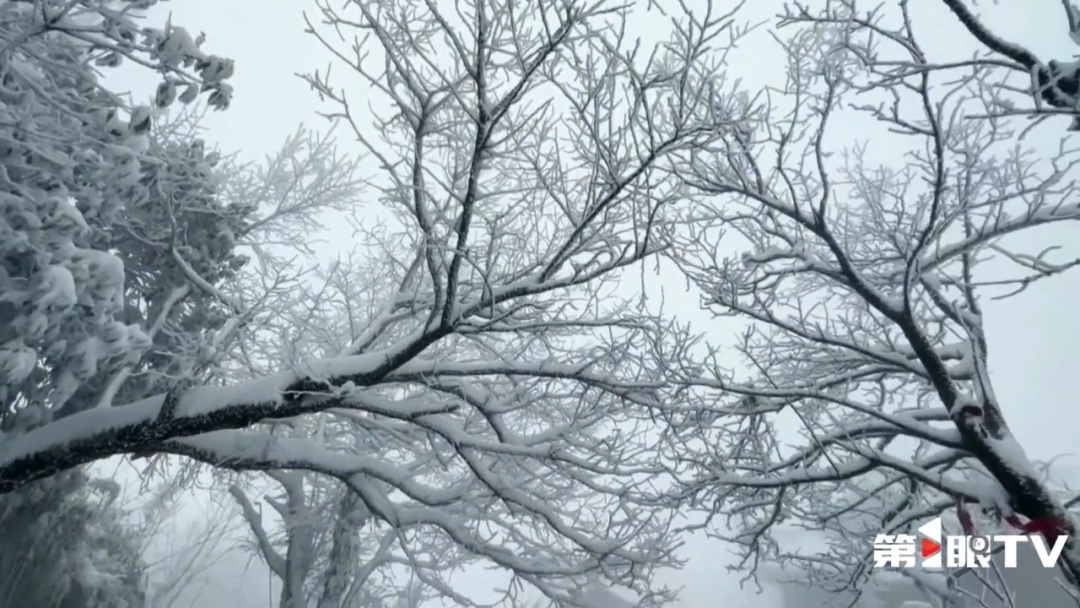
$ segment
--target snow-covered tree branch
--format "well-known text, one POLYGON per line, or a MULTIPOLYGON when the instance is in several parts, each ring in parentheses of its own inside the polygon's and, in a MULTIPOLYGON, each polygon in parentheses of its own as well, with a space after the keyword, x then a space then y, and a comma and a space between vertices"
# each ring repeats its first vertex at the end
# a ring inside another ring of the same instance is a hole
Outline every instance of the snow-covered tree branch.
MULTIPOLYGON (((1011 71, 1020 72, 1029 82, 1025 88, 1033 103, 1019 105, 1006 94, 988 108, 995 114, 1029 113, 1036 115, 1062 114, 1075 117, 1070 130, 1080 130, 1080 119, 1076 118, 1080 108, 1080 62, 1074 60, 1049 59, 1044 60, 1021 43, 1003 38, 982 22, 974 8, 974 4, 964 0, 940 0, 975 39, 990 53, 988 58, 974 61, 990 65, 1005 66, 1011 71)), ((1080 46, 1080 9, 1069 0, 1060 0, 1062 11, 1060 28, 1051 35, 1066 37, 1072 42, 1080 46)), ((933 65, 928 63, 923 69, 948 70, 958 66, 943 64, 933 65)), ((988 87, 988 91, 998 90, 1010 91, 1009 87, 988 87)))
POLYGON ((836 2, 826 11, 794 10, 781 22, 789 69, 782 95, 742 110, 754 117, 711 154, 687 155, 677 172, 712 202, 688 207, 686 229, 670 254, 703 291, 708 309, 746 324, 737 346, 751 374, 727 371, 716 356, 680 369, 686 392, 698 405, 673 421, 670 456, 685 483, 675 497, 728 520, 734 532, 718 534, 742 546, 748 568, 767 560, 798 565, 811 573, 813 584, 837 591, 856 588, 871 575, 870 543, 875 533, 905 533, 957 504, 962 515, 978 504, 988 518, 980 526, 1005 525, 1070 539, 1061 564, 1069 585, 1080 579, 1080 549, 1076 521, 1009 431, 1008 418, 1026 415, 1023 403, 999 403, 987 368, 991 349, 984 331, 983 306, 988 299, 1011 297, 1037 281, 1052 280, 1080 262, 1060 256, 1052 242, 1041 248, 1016 237, 1048 225, 1080 219, 1075 167, 1080 157, 1067 140, 1049 153, 1016 147, 1020 126, 993 111, 1002 68, 979 62, 949 71, 933 70, 918 41, 907 3, 869 16, 855 11, 852 3, 836 2), (828 531, 828 560, 782 532, 799 527, 828 531), (843 142, 845 123, 868 129, 867 142, 843 142), (904 164, 878 160, 903 150, 904 164))
MULTIPOLYGON (((327 117, 352 131, 374 168, 351 214, 360 229, 346 250, 358 250, 363 262, 330 267, 315 290, 294 285, 292 301, 278 297, 258 322, 234 291, 253 275, 221 273, 198 266, 176 200, 164 196, 159 236, 131 235, 159 252, 178 284, 162 294, 160 308, 199 292, 223 311, 206 356, 230 373, 199 377, 201 358, 167 352, 187 364, 152 391, 113 391, 60 417, 48 415, 68 401, 66 392, 44 394, 34 403, 45 411, 32 423, 13 428, 0 442, 0 493, 113 454, 175 454, 234 470, 311 472, 336 479, 358 497, 367 513, 393 531, 402 555, 427 591, 449 595, 453 590, 420 550, 428 542, 513 573, 503 602, 515 606, 524 582, 564 605, 579 605, 581 588, 597 577, 636 590, 645 606, 661 603, 669 594, 648 584, 653 567, 674 562, 668 516, 643 501, 664 469, 655 463, 655 410, 671 407, 660 370, 669 351, 667 324, 618 297, 616 282, 626 270, 661 252, 670 228, 667 210, 686 190, 674 176, 685 156, 718 144, 738 118, 717 110, 717 91, 691 84, 711 81, 723 67, 723 48, 739 36, 731 15, 704 6, 699 14, 667 13, 672 39, 649 49, 625 37, 625 18, 632 7, 598 3, 464 1, 456 8, 430 1, 322 4, 308 26, 358 85, 312 73, 307 80, 328 105, 327 117), (231 340, 238 327, 255 335, 288 338, 289 349, 264 348, 257 340, 231 340)), ((84 247, 87 309, 62 299, 70 290, 29 291, 17 305, 50 310, 35 323, 59 336, 69 322, 112 324, 122 310, 123 268, 105 246, 84 247)), ((140 366, 154 338, 140 328, 141 346, 100 351, 60 386, 72 393, 109 375, 101 363, 116 360, 118 369, 140 366)), ((26 342, 30 325, 0 326, 23 349, 3 360, 7 385, 25 379, 47 353, 26 342)), ((67 247, 99 192, 66 203, 75 224, 67 233, 34 215, 51 251, 67 247)), ((303 198, 244 219, 296 244, 297 234, 279 215, 303 198)), ((232 244, 224 232, 211 231, 206 247, 232 244)), ((6 269, 18 281, 31 281, 29 265, 6 269)), ((144 170, 134 155, 126 169, 134 177, 144 170)))

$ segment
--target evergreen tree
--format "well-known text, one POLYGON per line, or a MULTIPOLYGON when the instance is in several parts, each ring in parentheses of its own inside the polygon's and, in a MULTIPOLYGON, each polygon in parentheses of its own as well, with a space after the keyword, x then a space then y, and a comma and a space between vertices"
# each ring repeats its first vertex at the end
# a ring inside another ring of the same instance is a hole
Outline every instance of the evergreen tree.
MULTIPOLYGON (((164 75, 155 102, 162 109, 178 97, 189 103, 206 90, 211 105, 222 108, 228 103, 231 62, 200 52, 197 42, 179 27, 158 30, 136 27, 137 12, 153 3, 38 0, 0 3, 0 438, 9 437, 80 410, 106 405, 116 393, 136 394, 160 385, 176 363, 162 357, 163 346, 185 341, 183 327, 214 327, 212 306, 195 288, 182 288, 168 254, 175 251, 190 258, 202 276, 217 282, 238 266, 227 234, 243 214, 217 205, 213 156, 196 142, 177 141, 168 131, 152 132, 152 109, 129 106, 102 86, 97 69, 117 66, 125 57, 154 65, 164 75)), ((135 608, 144 604, 139 546, 122 527, 114 486, 74 469, 32 484, 0 498, 0 606, 135 608)))

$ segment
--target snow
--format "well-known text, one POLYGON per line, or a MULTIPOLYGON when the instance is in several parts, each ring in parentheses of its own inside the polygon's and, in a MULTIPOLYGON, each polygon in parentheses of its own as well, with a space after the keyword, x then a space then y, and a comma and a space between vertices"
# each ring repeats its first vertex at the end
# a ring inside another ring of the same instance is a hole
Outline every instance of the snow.
POLYGON ((301 370, 289 370, 265 376, 251 381, 224 386, 213 386, 195 387, 184 395, 177 407, 177 416, 195 417, 235 405, 258 404, 282 404, 281 397, 284 390, 303 378, 324 379, 342 379, 369 374, 385 361, 388 353, 374 353, 321 360, 310 363, 301 370))
POLYGON ((19 460, 37 453, 46 452, 94 437, 99 434, 150 422, 156 418, 164 401, 164 395, 159 395, 123 407, 97 408, 82 412, 63 418, 19 436, 6 438, 0 445, 0 470, 19 460))
POLYGON ((986 437, 985 442, 1010 470, 1021 476, 1033 479, 1041 478, 1034 469, 1031 462, 1023 448, 1015 438, 1007 429, 1000 438, 986 437))
POLYGON ((39 291, 35 298, 36 305, 40 308, 46 308, 69 309, 78 302, 76 283, 72 274, 67 268, 57 265, 51 265, 44 268, 39 275, 39 291))
POLYGON ((167 32, 162 30, 150 29, 146 32, 147 37, 158 46, 159 59, 168 66, 177 67, 182 65, 191 57, 204 57, 194 39, 184 27, 170 26, 167 32))
POLYGON ((81 212, 66 198, 60 198, 55 201, 55 209, 50 219, 54 222, 68 221, 78 228, 86 232, 90 232, 90 228, 81 212))
POLYGON ((339 473, 346 472, 363 475, 384 481, 403 490, 406 494, 433 504, 438 504, 457 496, 457 492, 426 488, 413 480, 413 472, 407 468, 398 467, 382 459, 332 450, 305 439, 284 437, 261 431, 220 430, 182 439, 175 439, 174 443, 228 459, 246 460, 266 462, 269 468, 288 469, 291 462, 304 462, 314 469, 339 473))
MULTIPOLYGON (((252 381, 224 386, 199 386, 186 391, 177 406, 176 417, 191 418, 208 415, 231 407, 258 405, 268 408, 280 406, 282 391, 304 377, 335 379, 362 377, 376 370, 386 359, 388 352, 376 352, 368 354, 328 359, 314 362, 302 373, 298 371, 286 371, 266 376, 252 381)), ((165 395, 158 395, 127 405, 97 409, 79 413, 0 445, 0 467, 39 451, 45 451, 91 437, 97 434, 152 421, 159 413, 165 395)), ((91 336, 78 343, 71 351, 76 366, 59 380, 61 396, 68 397, 79 384, 80 380, 95 372, 100 361, 114 352, 107 342, 96 336, 91 336)), ((400 376, 428 372, 439 367, 445 373, 465 375, 496 369, 484 364, 450 365, 419 359, 399 368, 393 375, 400 376)), ((519 372, 556 376, 574 371, 572 366, 546 362, 534 366, 522 367, 519 372)), ((400 416, 415 414, 416 404, 387 401, 382 404, 389 409, 398 408, 400 416)), ((302 459, 306 456, 324 458, 325 453, 297 454, 282 454, 273 452, 283 459, 302 459)), ((245 445, 235 445, 231 447, 247 454, 245 445)), ((223 449, 228 446, 217 443, 207 449, 223 449)), ((299 449, 305 444, 288 443, 299 449)))
POLYGON ((12 385, 19 384, 31 374, 37 364, 37 353, 23 343, 21 339, 17 339, 4 344, 0 349, 0 383, 12 385))
MULTIPOLYGON (((377 369, 386 359, 388 353, 375 353, 314 361, 304 372, 285 371, 247 382, 223 386, 198 386, 187 391, 179 401, 175 415, 179 418, 200 417, 233 407, 258 405, 271 409, 281 405, 282 391, 303 377, 334 378, 362 377, 377 369)), ((0 445, 0 467, 39 451, 44 451, 92 437, 97 434, 152 421, 159 413, 165 395, 158 395, 127 405, 96 409, 79 413, 0 445)), ((288 441, 283 444, 270 444, 268 439, 252 436, 210 435, 201 436, 196 444, 202 449, 230 451, 254 458, 250 442, 259 445, 260 450, 274 448, 270 453, 259 452, 264 457, 292 461, 312 458, 328 466, 335 466, 327 452, 312 451, 308 444, 288 441), (223 436, 241 443, 225 445, 223 436), (282 445, 290 445, 289 451, 281 452, 282 445)), ((78 365, 61 380, 61 393, 66 394, 79 385, 79 379, 95 372, 99 362, 112 353, 109 344, 96 335, 85 339, 71 350, 78 365)), ((444 373, 465 375, 494 369, 490 365, 474 364, 455 366, 419 359, 403 366, 393 373, 398 376, 421 373, 440 367, 444 373)), ((544 362, 517 370, 523 373, 560 375, 575 370, 572 366, 544 362)), ((387 401, 380 403, 389 410, 396 408, 401 416, 413 415, 418 406, 412 402, 387 401)), ((530 452, 535 450, 503 446, 513 451, 530 452)), ((456 430, 444 425, 441 430, 448 433, 456 430)))
POLYGON ((968 491, 968 495, 974 497, 981 509, 1004 514, 1011 514, 1010 497, 1002 485, 986 473, 975 478, 969 477, 964 483, 968 491))
POLYGON ((140 326, 135 324, 125 326, 126 334, 124 348, 122 353, 124 357, 124 362, 129 365, 133 365, 141 359, 145 352, 149 350, 153 344, 152 337, 140 326))
POLYGON ((76 344, 69 352, 69 364, 73 374, 81 381, 89 378, 97 372, 98 364, 109 356, 109 348, 105 341, 97 336, 90 336, 76 344))
MULTIPOLYGON (((392 399, 373 396, 365 385, 375 381, 406 382, 437 371, 442 379, 460 375, 475 383, 459 388, 480 403, 492 398, 479 388, 491 374, 517 374, 560 379, 568 375, 627 394, 640 403, 651 403, 647 385, 621 386, 613 379, 592 376, 577 366, 555 360, 533 364, 506 362, 461 364, 418 357, 381 379, 374 374, 401 351, 392 349, 383 352, 322 360, 243 383, 194 387, 183 394, 176 413, 181 422, 241 408, 255 417, 283 406, 282 391, 303 378, 348 380, 337 394, 305 397, 309 410, 333 399, 345 399, 344 406, 414 418, 434 406, 424 399, 392 399)), ((391 463, 385 455, 357 454, 334 451, 316 442, 249 429, 215 431, 193 437, 168 440, 176 452, 195 453, 208 461, 241 461, 257 467, 307 467, 351 479, 367 502, 394 524, 425 521, 450 530, 455 539, 469 547, 481 542, 470 531, 470 525, 437 508, 396 504, 382 484, 390 484, 419 503, 438 504, 470 497, 462 486, 430 487, 415 479, 413 470, 391 463)), ((68 309, 80 301, 91 309, 93 319, 46 346, 57 350, 60 394, 72 394, 80 381, 102 372, 104 360, 120 357, 132 365, 150 344, 150 336, 138 325, 126 325, 109 316, 123 309, 124 267, 120 257, 112 253, 78 248, 74 243, 86 244, 65 232, 68 242, 55 244, 56 256, 35 277, 40 290, 31 303, 38 308, 68 309), (55 262, 65 250, 70 254, 61 264, 55 262)), ((543 457, 554 453, 560 433, 550 431, 551 442, 517 441, 510 433, 505 444, 466 433, 451 416, 427 415, 416 426, 463 449, 474 474, 490 486, 503 489, 505 499, 542 515, 551 515, 552 507, 521 489, 521 482, 475 454, 543 457)), ((10 439, 0 446, 0 467, 38 451, 53 450, 99 434, 151 422, 160 414, 163 394, 130 404, 87 411, 10 439)), ((959 443, 955 428, 939 429, 914 416, 872 411, 869 406, 855 414, 878 418, 857 426, 837 424, 833 432, 813 435, 827 441, 864 430, 895 430, 943 445, 959 443)), ((204 79, 216 85, 233 70, 230 63, 202 54, 197 40, 180 27, 158 32, 160 59, 168 65, 190 64, 192 57, 205 58, 204 79)), ((0 347, 0 373, 16 380, 28 375, 40 353, 19 339, 0 347)), ((881 462, 902 474, 918 468, 924 461, 906 462, 865 449, 839 465, 839 473, 857 473, 869 462, 881 462)), ((115 175, 117 186, 135 186, 138 166, 122 149, 103 149, 105 160, 94 150, 86 154, 111 165, 115 154, 124 161, 115 175)), ((1031 465, 1011 435, 991 446, 1013 469, 1031 465)), ((50 221, 68 224, 71 232, 90 229, 83 215, 65 200, 58 206, 50 221)), ((811 478, 820 472, 794 466, 790 470, 759 482, 774 487, 811 478)), ((957 492, 1000 500, 998 486, 942 481, 957 492)), ((27 318, 34 334, 59 326, 58 318, 36 311, 27 318)), ((806 251, 766 250, 748 261, 766 262, 767 258, 794 255, 819 265, 806 251)), ((917 364, 884 349, 867 355, 917 371, 917 364)), ((530 279, 515 285, 494 286, 494 293, 538 290, 542 286, 530 279)), ((505 550, 499 559, 517 565, 528 559, 505 550)), ((561 461, 586 467, 586 457, 559 454, 561 461)), ((149 109, 140 109, 128 122, 142 125, 149 117, 149 109)), ((954 453, 944 450, 920 458, 944 460, 954 453)), ((885 307, 898 310, 903 303, 881 296, 885 307)), ((745 487, 755 480, 721 476, 710 481, 733 479, 745 487)), ((192 99, 198 88, 192 84, 178 97, 192 99)), ((115 115, 109 127, 119 131, 124 124, 115 115)), ((606 596, 594 603, 611 607, 616 601, 606 596)), ((560 529, 564 536, 583 542, 572 530, 560 529)), ((173 86, 163 97, 175 99, 178 92, 173 86)), ((834 478, 838 470, 826 470, 821 475, 834 478)), ((591 544, 599 550, 615 550, 600 543, 591 544)))
POLYGON ((81 304, 92 305, 97 302, 107 303, 108 307, 105 311, 111 314, 119 314, 124 308, 124 284, 125 278, 123 261, 118 257, 108 252, 74 247, 71 259, 73 275, 85 285, 85 291, 78 297, 81 304))

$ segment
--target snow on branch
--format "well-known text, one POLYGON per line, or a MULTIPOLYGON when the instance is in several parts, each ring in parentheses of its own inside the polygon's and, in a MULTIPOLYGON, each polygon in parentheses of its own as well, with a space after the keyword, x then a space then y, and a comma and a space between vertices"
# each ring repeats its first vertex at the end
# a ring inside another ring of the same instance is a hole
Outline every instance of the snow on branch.
MULTIPOLYGON (((1036 110, 1042 111, 1042 102, 1049 104, 1051 108, 1075 115, 1080 108, 1080 63, 1075 61, 1063 62, 1051 60, 1045 63, 1023 46, 1006 40, 993 32, 979 20, 963 0, 941 0, 971 34, 991 51, 1016 62, 1021 71, 1027 72, 1031 81, 1030 92, 1035 101, 1036 110)), ((1077 23, 1077 10, 1069 0, 1062 0, 1067 26, 1065 33, 1075 43, 1080 44, 1080 28, 1077 23)), ((1077 129, 1075 121, 1071 130, 1077 129)))
MULTIPOLYGON (((426 549, 435 545, 450 563, 483 561, 510 574, 507 604, 527 585, 557 602, 570 603, 596 570, 655 606, 672 595, 648 581, 654 568, 674 562, 670 518, 654 495, 667 472, 655 463, 656 416, 676 407, 661 359, 683 348, 670 322, 641 310, 614 290, 621 274, 664 251, 687 187, 674 177, 683 160, 720 143, 744 123, 740 108, 726 103, 723 50, 743 33, 731 13, 667 12, 668 39, 646 53, 618 25, 633 16, 629 5, 469 2, 458 12, 421 0, 386 2, 320 3, 307 24, 335 65, 363 83, 358 90, 343 89, 322 71, 304 77, 324 102, 324 116, 365 148, 374 170, 359 179, 328 139, 297 136, 263 169, 243 170, 196 142, 176 153, 187 160, 179 176, 156 174, 146 187, 161 205, 117 204, 127 259, 120 265, 103 237, 73 266, 79 281, 101 288, 94 314, 154 325, 166 301, 174 314, 143 351, 87 342, 62 386, 69 396, 100 395, 95 379, 105 371, 122 386, 92 408, 80 405, 53 417, 51 385, 40 392, 46 412, 6 431, 0 443, 0 492, 114 454, 179 454, 226 469, 297 473, 305 484, 329 477, 349 487, 365 513, 395 535, 391 557, 412 570, 421 590, 468 605, 449 581, 449 569, 427 564, 426 549), (316 211, 328 211, 357 230, 346 251, 315 269, 297 268, 269 245, 302 255, 321 226, 316 211), (122 294, 123 270, 137 266, 138 292, 122 294), (341 32, 356 33, 362 49, 338 46, 341 32), (214 167, 235 171, 232 180, 210 180, 214 167), (161 372, 154 383, 140 381, 144 368, 161 372)), ((157 35, 154 48, 171 67, 195 69, 221 102, 229 64, 199 55, 181 38, 157 35)), ((63 289, 68 276, 54 271, 48 307, 65 311, 39 320, 57 345, 76 311, 63 289)), ((30 385, 36 354, 14 344, 0 362, 0 371, 30 385)), ((121 167, 126 185, 135 182, 152 160, 134 155, 121 167)), ((180 77, 162 96, 187 98, 180 77)), ((310 591, 313 569, 309 573, 289 584, 310 591)), ((326 583, 327 597, 340 597, 346 586, 326 583)), ((289 497, 273 502, 289 513, 289 497)), ((31 323, 12 330, 29 336, 31 323)), ((93 201, 114 200, 95 191, 93 201)))
MULTIPOLYGON (((989 375, 983 304, 990 298, 1012 297, 1036 281, 1058 277, 1079 262, 1061 257, 1057 247, 1025 249, 1016 234, 1079 219, 1076 149, 1067 146, 1036 151, 1018 149, 1019 117, 995 113, 997 81, 1009 67, 977 61, 952 70, 938 69, 915 38, 919 22, 904 2, 894 11, 861 12, 849 1, 820 10, 798 7, 781 18, 788 69, 783 101, 774 95, 743 112, 755 118, 723 147, 688 158, 678 171, 699 197, 668 256, 701 288, 707 309, 742 321, 746 328, 735 345, 749 369, 736 374, 714 353, 672 366, 694 407, 673 417, 667 453, 683 487, 671 496, 732 526, 734 532, 712 531, 739 544, 749 572, 768 561, 799 566, 812 584, 836 591, 861 585, 871 576, 869 543, 878 532, 906 533, 954 504, 978 504, 994 525, 1038 527, 1053 521, 1049 535, 1076 534, 1076 521, 1009 431, 1008 417, 1025 414, 1022 404, 998 403, 989 375), (801 528, 817 531, 830 546, 827 564, 815 550, 791 545, 786 534, 801 528), (867 140, 850 143, 850 123, 866 128, 867 140), (722 233, 738 238, 744 251, 735 256, 722 233)), ((1080 543, 1071 540, 1062 572, 1073 584, 1080 579, 1080 543)))

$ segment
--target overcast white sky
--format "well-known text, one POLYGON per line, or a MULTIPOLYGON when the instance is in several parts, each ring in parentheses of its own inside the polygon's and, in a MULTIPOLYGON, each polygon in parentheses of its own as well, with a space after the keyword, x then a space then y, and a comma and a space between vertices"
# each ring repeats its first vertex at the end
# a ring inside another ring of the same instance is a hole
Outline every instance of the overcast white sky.
MULTIPOLYGON (((300 122, 321 127, 323 120, 315 115, 319 100, 294 73, 325 67, 330 57, 304 32, 303 11, 315 8, 309 0, 274 1, 258 0, 174 0, 163 5, 172 12, 173 23, 207 34, 206 51, 236 59, 235 98, 231 110, 208 117, 208 138, 226 151, 238 151, 251 160, 273 152, 300 122)), ((1037 284, 1020 297, 1004 303, 989 304, 987 314, 991 347, 991 372, 1015 435, 1033 458, 1046 459, 1075 450, 1077 442, 1076 390, 1071 375, 1078 373, 1072 352, 1080 341, 1080 325, 1075 319, 1080 287, 1075 276, 1037 284)), ((686 548, 687 568, 664 577, 668 583, 685 587, 683 608, 771 608, 779 605, 776 594, 757 595, 750 589, 740 592, 737 576, 726 573, 727 550, 719 544, 694 540, 686 548)), ((1059 0, 1016 0, 995 6, 988 2, 979 3, 1001 35, 1023 43, 1044 57, 1067 59, 1080 50, 1069 46, 1059 0)), ((258 563, 244 576, 245 556, 215 568, 214 591, 205 594, 197 604, 204 608, 261 608, 267 606, 266 569, 258 563)), ((760 81, 782 58, 766 35, 757 35, 734 56, 734 72, 751 82, 760 81)), ((976 47, 952 16, 940 11, 928 13, 922 29, 935 28, 929 51, 968 54, 976 47)), ((755 0, 746 13, 748 19, 758 20, 773 16, 782 6, 781 0, 755 0)), ((677 301, 685 302, 686 314, 697 319, 695 296, 683 295, 682 282, 668 284, 668 306, 677 301)), ((118 85, 144 98, 152 94, 154 81, 151 77, 124 78, 118 85)), ((1064 243, 1077 229, 1068 226, 1038 237, 1064 243)), ((916 4, 939 6, 938 0, 919 0, 916 4)), ((366 91, 355 91, 353 98, 364 99, 366 91)), ((692 6, 705 0, 685 0, 692 6)), ((807 0, 811 6, 825 0, 807 0)), ((853 140, 863 134, 852 131, 853 140)))

